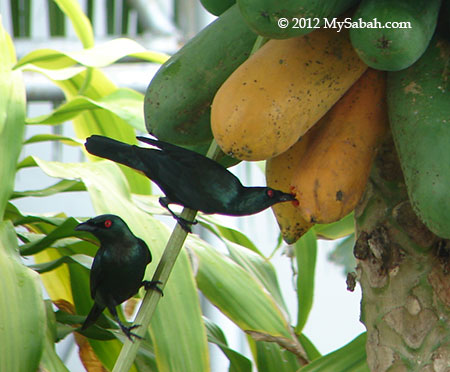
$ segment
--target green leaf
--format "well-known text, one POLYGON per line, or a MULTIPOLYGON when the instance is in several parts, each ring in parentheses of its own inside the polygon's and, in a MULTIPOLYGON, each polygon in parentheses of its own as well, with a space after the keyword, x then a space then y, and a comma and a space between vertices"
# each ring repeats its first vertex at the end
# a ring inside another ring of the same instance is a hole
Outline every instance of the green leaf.
POLYGON ((36 264, 29 265, 28 267, 39 273, 44 273, 55 269, 59 267, 64 263, 69 264, 78 264, 90 269, 92 262, 92 258, 89 259, 89 257, 84 255, 75 255, 71 256, 63 256, 57 259, 47 262, 36 264))
POLYGON ((29 269, 23 265, 17 252, 17 238, 11 222, 0 222, 0 271, 1 275, 0 288, 0 370, 11 372, 34 371, 38 370, 39 362, 44 346, 46 323, 45 309, 41 291, 41 285, 38 274, 29 269))
POLYGON ((271 342, 255 341, 248 337, 249 344, 256 364, 258 372, 290 372, 299 370, 300 365, 298 360, 294 354, 282 348, 278 344, 271 342))
POLYGON ((56 335, 56 323, 55 314, 53 311, 51 301, 45 301, 46 307, 46 313, 47 325, 45 334, 44 347, 42 357, 40 363, 40 369, 55 372, 69 372, 62 361, 57 354, 55 349, 56 335))
POLYGON ((16 59, 12 42, 9 36, 3 28, 0 17, 0 115, 0 157, 1 161, 0 172, 0 220, 2 220, 9 197, 12 192, 16 173, 16 165, 22 146, 22 141, 24 130, 24 125, 26 110, 26 102, 25 89, 21 71, 11 71, 16 59))
POLYGON ((11 195, 10 200, 17 198, 26 197, 45 197, 57 194, 64 192, 87 191, 83 183, 75 180, 62 180, 53 185, 46 188, 40 190, 16 191, 11 195))
POLYGON ((285 314, 288 314, 288 310, 282 296, 275 270, 272 264, 264 257, 237 244, 227 243, 226 246, 229 252, 231 259, 237 263, 256 279, 258 279, 260 282, 272 296, 280 307, 284 310, 285 314))
POLYGON ((340 220, 336 222, 328 224, 317 224, 312 228, 315 232, 318 238, 333 240, 347 236, 355 231, 354 213, 352 212, 340 220))
MULTIPOLYGON (((128 124, 118 116, 106 110, 92 110, 84 112, 73 119, 74 130, 78 138, 83 139, 93 134, 101 134, 128 143, 133 144, 137 143, 135 130, 128 124)), ((116 86, 98 69, 91 69, 90 85, 84 90, 84 95, 89 98, 97 101, 113 93, 117 90, 116 86)), ((122 171, 125 175, 132 192, 140 194, 150 194, 150 181, 143 175, 125 166, 119 166, 122 171)), ((86 72, 82 72, 68 80, 54 82, 63 89, 68 100, 73 99, 78 93, 84 84, 86 77, 86 72)), ((89 159, 99 159, 88 154, 89 159)))
MULTIPOLYGON (((156 361, 159 371, 184 371, 188 372, 209 371, 209 365, 206 332, 202 321, 199 301, 194 279, 186 252, 182 250, 164 290, 164 297, 159 303, 149 328, 149 332, 155 349, 156 361), (186 332, 186 325, 189 325, 189 332, 186 332)), ((87 187, 97 213, 108 213, 119 214, 127 223, 136 235, 146 241, 152 252, 154 262, 148 266, 145 278, 151 281, 152 275, 169 235, 167 228, 133 204, 128 184, 116 164, 106 161, 86 163, 65 164, 56 162, 47 162, 36 158, 40 167, 50 176, 68 179, 77 179, 81 178, 87 187)), ((77 283, 81 286, 87 286, 84 276, 79 265, 70 265, 71 278, 72 284, 77 283)), ((77 311, 84 314, 89 310, 90 305, 76 299, 77 311)), ((108 351, 95 348, 97 355, 102 355, 108 351)), ((80 287, 79 294, 84 291, 80 287)), ((74 292, 74 298, 78 297, 74 292)))
POLYGON ((314 281, 316 261, 317 251, 317 241, 314 231, 310 229, 307 233, 302 236, 294 245, 298 272, 297 277, 298 314, 297 320, 296 333, 300 334, 307 321, 313 303, 314 287, 314 281))
POLYGON ((20 249, 20 254, 26 256, 35 254, 49 247, 56 241, 60 239, 70 237, 76 235, 80 235, 80 233, 74 231, 74 229, 79 223, 75 218, 69 218, 50 233, 41 239, 36 241, 32 241, 21 246, 20 249))
POLYGON ((72 23, 74 29, 78 37, 82 43, 85 48, 93 47, 94 43, 94 36, 91 24, 89 20, 83 12, 77 0, 53 0, 59 7, 63 13, 64 13, 68 16, 72 23))
POLYGON ((343 347, 333 352, 315 360, 308 365, 300 369, 299 372, 370 372, 366 360, 366 353, 365 349, 366 339, 367 337, 365 332, 343 347))
POLYGON ((244 331, 252 331, 266 334, 283 339, 292 339, 289 330, 289 325, 276 301, 263 286, 260 281, 228 257, 218 252, 208 244, 195 236, 188 236, 187 246, 193 249, 198 260, 197 281, 199 288, 208 299, 244 331))
POLYGON ((306 353, 308 357, 308 359, 312 361, 321 357, 322 356, 315 346, 309 339, 307 336, 302 333, 302 334, 298 335, 298 339, 306 353))
POLYGON ((49 114, 33 118, 27 120, 27 124, 59 124, 74 118, 85 110, 95 110, 102 109, 108 111, 122 119, 138 130, 142 132, 146 131, 143 115, 143 102, 144 96, 140 93, 128 88, 122 88, 114 91, 110 94, 97 100, 91 99, 87 97, 79 96, 75 97, 64 104, 60 106, 49 114))
POLYGON ((216 217, 209 215, 199 214, 199 220, 201 225, 210 231, 220 239, 235 243, 247 248, 258 254, 262 256, 262 254, 250 239, 244 234, 239 231, 225 226, 220 223, 216 217))
POLYGON ((224 334, 220 327, 204 316, 203 318, 206 328, 208 337, 208 341, 218 346, 229 360, 230 362, 229 372, 252 372, 252 364, 250 360, 239 353, 229 348, 224 334))
POLYGON ((134 57, 151 62, 163 63, 168 59, 167 55, 160 53, 148 51, 136 42, 130 39, 122 38, 112 40, 100 45, 74 52, 62 52, 51 49, 41 49, 30 52, 19 61, 15 67, 16 68, 27 65, 33 65, 39 68, 48 69, 63 69, 79 64, 88 67, 94 67, 98 68, 107 66, 126 56, 134 57))
MULTIPOLYGON (((29 144, 42 142, 49 141, 59 141, 67 145, 74 146, 81 146, 82 144, 78 141, 77 141, 70 137, 52 134, 38 134, 31 137, 24 142, 24 144, 29 144)), ((28 118, 27 121, 29 120, 28 118)))

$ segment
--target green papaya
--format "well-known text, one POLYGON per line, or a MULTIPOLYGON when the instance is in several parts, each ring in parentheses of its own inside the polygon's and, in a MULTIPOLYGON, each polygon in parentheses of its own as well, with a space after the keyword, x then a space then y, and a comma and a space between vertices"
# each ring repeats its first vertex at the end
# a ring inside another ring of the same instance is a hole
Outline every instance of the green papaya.
POLYGON ((395 0, 363 0, 357 8, 352 20, 358 27, 351 27, 350 36, 352 44, 361 59, 369 66, 376 69, 390 71, 397 71, 409 67, 424 53, 433 35, 436 26, 441 0, 395 0))
POLYGON ((146 127, 148 131, 159 139, 179 145, 193 145, 210 142, 212 138, 210 123, 210 108, 212 100, 217 90, 227 78, 248 57, 257 36, 251 31, 242 18, 236 4, 224 13, 215 21, 200 32, 166 62, 160 68, 150 83, 145 96, 144 105, 144 111, 146 127))
MULTIPOLYGON (((265 37, 275 39, 285 39, 306 34, 325 25, 325 22, 336 22, 335 18, 357 3, 359 0, 285 0, 281 1, 267 0, 237 0, 242 15, 251 28, 258 34, 265 37)), ((333 27, 330 23, 328 23, 328 27, 333 27)))
POLYGON ((204 8, 210 13, 214 15, 219 16, 234 4, 235 4, 236 0, 200 0, 201 3, 204 8))
POLYGON ((387 90, 388 110, 392 133, 401 164, 410 201, 416 213, 431 231, 443 238, 450 239, 450 85, 450 43, 442 37, 435 36, 424 54, 417 62, 407 69, 397 72, 388 73, 387 90))
MULTIPOLYGON (((231 157, 220 151, 220 152, 216 159, 215 160, 223 166, 227 168, 236 165, 241 162, 241 160, 231 157)), ((181 146, 187 149, 191 150, 203 155, 206 155, 209 149, 210 145, 209 142, 208 144, 191 145, 191 146, 187 145, 181 146)))

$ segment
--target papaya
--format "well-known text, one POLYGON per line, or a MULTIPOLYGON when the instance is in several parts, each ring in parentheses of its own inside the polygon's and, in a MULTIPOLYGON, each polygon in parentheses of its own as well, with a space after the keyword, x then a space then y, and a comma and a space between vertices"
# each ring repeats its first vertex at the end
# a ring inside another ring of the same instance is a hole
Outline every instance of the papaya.
POLYGON ((358 58, 351 45, 346 31, 340 32, 330 29, 319 29, 307 35, 284 40, 270 40, 234 71, 216 93, 211 107, 211 127, 216 142, 227 155, 243 160, 264 160, 281 154, 293 145, 311 126, 317 122, 362 74, 368 67, 358 58))
POLYGON ((237 0, 241 12, 245 20, 252 29, 258 34, 265 37, 273 39, 284 39, 306 34, 323 26, 326 19, 331 20, 340 15, 348 9, 356 4, 359 0, 286 0, 282 1, 264 0, 237 0), (283 17, 288 22, 283 25, 283 17))
POLYGON ((350 28, 351 42, 361 59, 369 66, 376 69, 390 71, 397 71, 409 67, 424 53, 431 39, 436 27, 441 0, 417 0, 413 1, 407 0, 362 0, 352 19, 360 26, 350 28), (392 28, 396 25, 400 27, 392 28))
MULTIPOLYGON (((314 126, 304 135, 290 148, 285 152, 277 156, 266 161, 265 173, 267 186, 287 193, 291 192, 291 180, 301 161, 310 142, 314 132, 317 126, 314 126)), ((280 229, 283 240, 288 244, 293 244, 314 225, 302 217, 300 210, 295 205, 297 201, 290 203, 282 203, 272 206, 272 210, 275 216, 280 229)))
POLYGON ((257 36, 251 31, 242 18, 238 8, 234 5, 224 13, 215 21, 200 32, 168 60, 161 67, 151 81, 145 94, 144 105, 145 124, 148 132, 162 140, 180 145, 195 145, 210 142, 212 138, 210 123, 210 106, 215 93, 228 76, 248 57, 257 36))
POLYGON ((430 230, 442 238, 450 239, 450 152, 449 148, 450 140, 450 42, 438 34, 432 41, 424 55, 408 69, 388 74, 387 87, 388 113, 393 137, 404 176, 408 195, 414 211, 430 230))
POLYGON ((204 8, 210 13, 214 15, 219 16, 234 4, 237 2, 234 0, 200 0, 201 3, 204 8))
POLYGON ((384 138, 388 128, 387 110, 385 97, 386 85, 385 73, 369 68, 364 74, 320 121, 316 124, 317 128, 292 179, 293 190, 298 201, 298 208, 305 220, 318 223, 329 223, 337 221, 349 214, 355 207, 362 195, 366 185, 377 147, 384 138))

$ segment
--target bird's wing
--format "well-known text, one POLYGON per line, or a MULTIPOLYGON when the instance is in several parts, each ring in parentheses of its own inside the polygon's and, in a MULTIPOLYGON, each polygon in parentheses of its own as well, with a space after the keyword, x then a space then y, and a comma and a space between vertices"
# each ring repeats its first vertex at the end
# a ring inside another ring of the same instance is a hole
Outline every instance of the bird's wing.
POLYGON ((91 268, 90 281, 90 288, 91 296, 94 300, 95 298, 96 292, 99 285, 103 280, 104 278, 104 271, 102 263, 101 265, 103 251, 97 253, 96 257, 95 257, 91 268))
POLYGON ((152 260, 152 256, 150 251, 146 243, 142 239, 138 238, 137 239, 138 243, 142 248, 143 252, 146 253, 145 260, 145 261, 147 264, 151 262, 152 260))

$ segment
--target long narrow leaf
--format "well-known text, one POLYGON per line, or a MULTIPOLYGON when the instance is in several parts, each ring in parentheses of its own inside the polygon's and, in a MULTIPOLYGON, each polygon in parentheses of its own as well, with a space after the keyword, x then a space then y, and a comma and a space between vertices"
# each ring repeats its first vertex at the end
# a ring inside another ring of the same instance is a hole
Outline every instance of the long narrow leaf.
POLYGON ((300 334, 308 318, 313 303, 314 285, 315 270, 317 251, 317 241, 313 230, 310 230, 297 241, 295 245, 295 251, 298 271, 297 278, 298 313, 296 331, 296 333, 300 334))
POLYGON ((17 63, 16 68, 29 64, 31 64, 37 67, 47 69, 60 69, 70 67, 79 64, 88 67, 104 67, 109 65, 124 57, 129 56, 138 58, 152 62, 163 63, 167 60, 168 56, 162 53, 152 52, 148 51, 136 42, 130 39, 123 38, 119 38, 91 48, 82 50, 75 52, 62 52, 51 49, 41 49, 33 51, 26 55, 17 63))
POLYGON ((0 157, 1 161, 0 172, 0 220, 3 218, 4 212, 9 198, 12 191, 16 172, 16 165, 22 146, 22 139, 24 130, 24 126, 26 107, 25 89, 21 71, 12 71, 12 68, 15 63, 15 54, 11 39, 3 28, 0 17, 0 107, 0 157))
POLYGON ((70 19, 77 35, 80 40, 85 48, 93 47, 94 43, 94 36, 91 24, 89 20, 83 12, 77 0, 53 0, 59 7, 70 19))
POLYGON ((302 368, 299 372, 368 372, 370 371, 367 365, 366 358, 365 344, 366 342, 366 333, 363 333, 346 345, 341 348, 314 361, 310 364, 302 368))
POLYGON ((86 110, 96 110, 101 109, 106 110, 116 115, 131 125, 136 129, 142 132, 146 131, 143 115, 143 101, 144 97, 142 94, 126 88, 116 90, 111 94, 96 100, 80 96, 72 99, 66 103, 60 106, 49 114, 33 118, 27 120, 27 124, 60 124, 75 117, 86 110))
POLYGON ((41 284, 37 274, 23 265, 17 252, 17 238, 11 222, 0 222, 0 345, 0 370, 9 372, 36 371, 38 367, 44 345, 46 322, 45 309, 41 291, 41 284))

